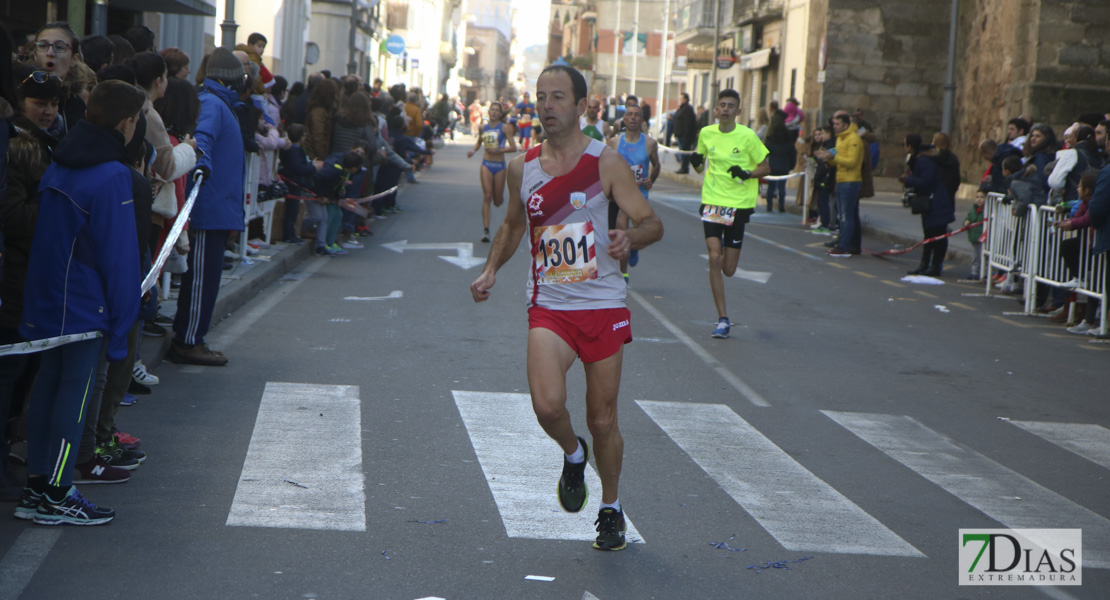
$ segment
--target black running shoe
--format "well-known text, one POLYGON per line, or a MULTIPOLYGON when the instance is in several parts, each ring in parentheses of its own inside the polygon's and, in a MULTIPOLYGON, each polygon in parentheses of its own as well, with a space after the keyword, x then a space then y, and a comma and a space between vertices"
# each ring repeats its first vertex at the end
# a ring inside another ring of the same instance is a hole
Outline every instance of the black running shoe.
POLYGON ((584 450, 584 460, 579 464, 571 463, 564 457, 564 463, 562 473, 557 486, 557 494, 560 504, 565 511, 574 513, 579 512, 586 504, 588 497, 588 490, 584 478, 584 473, 589 457, 589 449, 586 441, 579 435, 578 440, 584 450))
POLYGON ((144 322, 142 329, 142 334, 146 336, 155 337, 164 337, 167 333, 167 329, 151 320, 149 320, 144 322))
POLYGON ((18 519, 29 520, 33 519, 37 510, 43 499, 43 494, 36 492, 28 487, 25 487, 14 511, 14 517, 18 519))
POLYGON ((596 540, 593 544, 593 548, 604 551, 616 551, 623 550, 627 545, 624 534, 626 530, 626 523, 622 511, 610 508, 604 508, 599 511, 598 518, 596 522, 598 535, 596 540))

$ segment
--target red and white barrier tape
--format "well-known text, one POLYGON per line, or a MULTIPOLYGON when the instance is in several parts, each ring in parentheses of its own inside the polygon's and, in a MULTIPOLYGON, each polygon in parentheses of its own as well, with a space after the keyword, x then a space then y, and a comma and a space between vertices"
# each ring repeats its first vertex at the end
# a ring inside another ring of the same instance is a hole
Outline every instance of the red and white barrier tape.
POLYGON ((986 224, 989 219, 984 219, 980 222, 970 224, 957 230, 941 235, 925 239, 907 248, 897 249, 892 249, 880 252, 868 252, 874 256, 897 255, 906 254, 916 249, 925 244, 956 235, 967 231, 980 225, 986 224))

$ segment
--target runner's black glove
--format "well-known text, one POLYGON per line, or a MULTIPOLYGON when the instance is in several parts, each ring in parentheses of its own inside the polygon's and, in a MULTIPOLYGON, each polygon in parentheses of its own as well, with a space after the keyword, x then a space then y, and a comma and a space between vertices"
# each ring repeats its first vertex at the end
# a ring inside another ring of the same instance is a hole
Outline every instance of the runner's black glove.
POLYGON ((737 178, 743 181, 749 179, 751 176, 751 172, 734 165, 728 169, 728 173, 735 178, 737 178))
POLYGON ((690 156, 689 163, 696 168, 701 168, 704 163, 704 155, 697 153, 694 153, 690 156))

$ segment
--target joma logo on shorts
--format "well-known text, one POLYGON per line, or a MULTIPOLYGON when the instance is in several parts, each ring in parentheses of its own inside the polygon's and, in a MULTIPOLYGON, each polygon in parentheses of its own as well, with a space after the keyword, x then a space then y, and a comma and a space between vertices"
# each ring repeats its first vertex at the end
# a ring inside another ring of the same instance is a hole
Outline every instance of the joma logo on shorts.
POLYGON ((624 320, 622 321, 617 323, 613 325, 613 331, 615 331, 623 327, 625 327, 629 325, 629 320, 624 320))

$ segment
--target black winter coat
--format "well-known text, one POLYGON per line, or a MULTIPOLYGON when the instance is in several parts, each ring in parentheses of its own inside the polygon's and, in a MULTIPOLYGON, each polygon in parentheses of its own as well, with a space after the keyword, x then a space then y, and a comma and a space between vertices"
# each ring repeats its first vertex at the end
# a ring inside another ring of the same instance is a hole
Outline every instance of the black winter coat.
POLYGON ((941 153, 935 147, 927 146, 910 162, 911 173, 905 179, 906 185, 912 187, 919 196, 932 197, 930 210, 921 215, 923 229, 940 227, 955 221, 954 194, 949 188, 951 182, 946 180, 945 170, 952 168, 947 158, 941 158, 941 153))
POLYGON ((8 154, 7 189, 5 194, 0 200, 0 222, 4 234, 3 249, 4 262, 0 284, 0 326, 14 330, 19 326, 22 314, 24 289, 33 238, 38 216, 38 186, 52 160, 52 150, 59 142, 23 116, 12 120, 18 135, 11 139, 8 154))

